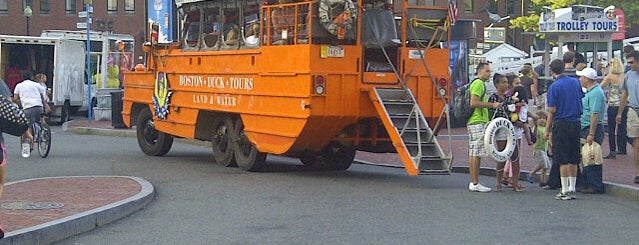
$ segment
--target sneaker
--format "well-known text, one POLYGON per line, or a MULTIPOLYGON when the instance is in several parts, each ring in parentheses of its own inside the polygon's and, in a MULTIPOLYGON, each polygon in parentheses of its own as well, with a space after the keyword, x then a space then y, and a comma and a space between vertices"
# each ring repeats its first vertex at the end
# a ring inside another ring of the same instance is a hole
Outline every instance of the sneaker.
POLYGON ((474 192, 490 192, 492 191, 491 188, 486 187, 479 183, 476 184, 476 185, 471 182, 469 185, 468 190, 474 192))
POLYGON ((567 191, 569 192, 563 193, 561 192, 556 195, 555 194, 555 199, 560 200, 571 200, 576 199, 576 195, 575 192, 571 191, 567 191))
POLYGON ((617 151, 616 154, 623 155, 627 155, 627 152, 625 151, 617 151))
POLYGON ((603 157, 603 159, 615 159, 616 157, 616 153, 614 152, 610 152, 609 154, 603 157))
POLYGON ((527 179, 529 183, 533 184, 534 182, 534 177, 532 176, 528 176, 527 179))
POLYGON ((562 192, 557 193, 554 197, 556 198, 554 199, 561 200, 566 196, 563 192, 562 192))
POLYGON ((21 155, 22 157, 26 158, 30 157, 30 153, 31 151, 29 141, 22 143, 21 148, 22 146, 21 155))
POLYGON ((573 191, 568 191, 570 192, 566 193, 564 199, 561 200, 571 200, 576 199, 576 193, 573 191))

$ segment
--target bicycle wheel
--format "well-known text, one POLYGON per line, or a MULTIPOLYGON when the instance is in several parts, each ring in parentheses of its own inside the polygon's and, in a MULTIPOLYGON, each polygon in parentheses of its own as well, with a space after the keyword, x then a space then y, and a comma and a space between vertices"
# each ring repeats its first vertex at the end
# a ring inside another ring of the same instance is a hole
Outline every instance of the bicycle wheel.
POLYGON ((42 158, 46 158, 48 155, 50 151, 51 143, 51 131, 49 126, 47 125, 42 125, 40 130, 39 131, 39 136, 37 141, 39 154, 42 158))

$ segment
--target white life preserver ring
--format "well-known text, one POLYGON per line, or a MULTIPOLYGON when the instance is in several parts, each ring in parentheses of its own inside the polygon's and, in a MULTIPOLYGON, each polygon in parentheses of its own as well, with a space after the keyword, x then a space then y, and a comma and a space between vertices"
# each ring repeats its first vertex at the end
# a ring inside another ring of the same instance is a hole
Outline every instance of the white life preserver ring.
POLYGON ((338 35, 338 29, 342 26, 345 30, 346 33, 351 29, 353 24, 357 17, 357 8, 355 4, 350 0, 320 0, 318 10, 319 21, 326 30, 333 35, 338 35), (343 12, 336 16, 333 16, 332 10, 340 5, 343 5, 343 12), (348 18, 344 19, 343 23, 336 23, 335 18, 345 13, 348 12, 348 18))
POLYGON ((512 123, 508 119, 499 117, 494 119, 490 122, 485 130, 484 135, 484 145, 487 153, 490 157, 499 162, 504 162, 511 157, 514 152, 516 148, 515 129, 512 123), (498 151, 495 145, 496 142, 495 137, 497 133, 501 129, 506 130, 506 134, 507 140, 506 147, 502 151, 498 151))

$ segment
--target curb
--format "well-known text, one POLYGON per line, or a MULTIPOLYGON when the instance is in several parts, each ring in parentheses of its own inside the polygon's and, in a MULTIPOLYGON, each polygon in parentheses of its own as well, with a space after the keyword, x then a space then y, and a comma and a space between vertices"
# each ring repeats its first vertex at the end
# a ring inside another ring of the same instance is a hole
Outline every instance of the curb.
MULTIPOLYGON (((127 129, 106 129, 86 127, 70 127, 69 124, 72 121, 69 121, 62 124, 63 131, 68 132, 85 135, 113 136, 114 137, 129 137, 136 138, 137 134, 135 130, 127 129)), ((189 144, 207 147, 211 146, 210 142, 190 139, 179 138, 175 138, 176 141, 189 144)))
POLYGON ((69 127, 69 123, 73 121, 68 121, 64 123, 63 122, 62 127, 63 131, 68 132, 72 132, 77 134, 90 135, 112 136, 121 137, 136 137, 136 132, 132 130, 124 129, 125 130, 113 129, 104 129, 85 127, 69 127))
MULTIPOLYGON (((639 202, 639 188, 633 186, 603 181, 605 190, 604 194, 620 198, 627 200, 639 202)), ((369 165, 388 167, 404 168, 400 166, 389 165, 376 163, 357 159, 355 159, 354 163, 369 165)), ((495 177, 496 176, 496 172, 494 168, 480 168, 480 175, 495 177)), ((453 173, 469 173, 468 167, 463 167, 455 166, 451 168, 453 173)), ((526 181, 526 177, 528 176, 529 171, 521 171, 520 178, 521 181, 526 181)))
POLYGON ((137 182, 141 187, 140 192, 133 196, 107 205, 52 221, 38 225, 6 233, 4 238, 0 240, 0 244, 4 245, 23 244, 48 244, 79 234, 86 232, 124 217, 144 207, 153 199, 155 191, 153 185, 144 179, 139 177, 123 176, 66 176, 64 177, 55 177, 30 179, 7 183, 8 185, 35 180, 44 179, 76 178, 81 177, 109 177, 128 178, 137 182))

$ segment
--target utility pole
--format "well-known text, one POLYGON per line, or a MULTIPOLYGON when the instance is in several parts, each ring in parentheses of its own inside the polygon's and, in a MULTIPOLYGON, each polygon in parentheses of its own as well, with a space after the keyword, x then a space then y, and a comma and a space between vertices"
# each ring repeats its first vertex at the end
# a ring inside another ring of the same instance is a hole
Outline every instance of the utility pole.
POLYGON ((93 13, 93 8, 89 0, 85 5, 85 11, 79 13, 80 18, 85 17, 85 23, 78 22, 77 27, 80 28, 86 28, 86 74, 87 86, 88 114, 87 112, 88 117, 88 121, 91 122, 93 118, 92 95, 92 80, 91 73, 92 75, 91 62, 91 40, 90 36, 91 22, 91 13, 93 13))

